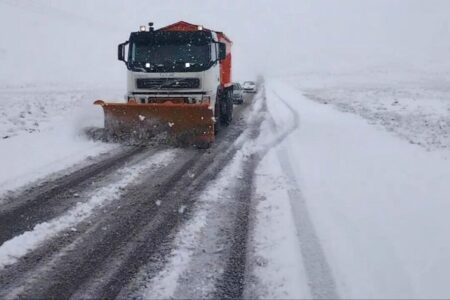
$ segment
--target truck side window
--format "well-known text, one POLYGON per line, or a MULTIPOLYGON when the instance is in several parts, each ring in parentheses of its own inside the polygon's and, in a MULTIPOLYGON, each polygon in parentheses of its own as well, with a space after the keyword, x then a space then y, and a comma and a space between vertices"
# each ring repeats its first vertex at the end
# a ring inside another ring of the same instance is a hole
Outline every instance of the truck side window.
POLYGON ((211 61, 216 61, 217 59, 217 45, 219 44, 215 43, 211 43, 211 61))

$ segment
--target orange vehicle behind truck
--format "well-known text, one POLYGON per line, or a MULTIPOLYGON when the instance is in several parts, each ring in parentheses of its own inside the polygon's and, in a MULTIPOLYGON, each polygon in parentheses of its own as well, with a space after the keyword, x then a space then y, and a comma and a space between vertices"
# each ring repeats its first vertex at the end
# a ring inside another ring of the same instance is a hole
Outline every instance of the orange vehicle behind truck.
POLYGON ((207 147, 213 142, 220 127, 230 125, 233 114, 232 89, 232 68, 231 41, 224 33, 181 21, 174 24, 155 30, 152 23, 148 26, 141 26, 139 31, 131 33, 128 40, 118 46, 118 59, 124 62, 127 68, 127 91, 125 103, 117 103, 98 100, 94 103, 103 106, 105 118, 105 132, 109 139, 118 140, 144 140, 160 137, 171 142, 207 147))

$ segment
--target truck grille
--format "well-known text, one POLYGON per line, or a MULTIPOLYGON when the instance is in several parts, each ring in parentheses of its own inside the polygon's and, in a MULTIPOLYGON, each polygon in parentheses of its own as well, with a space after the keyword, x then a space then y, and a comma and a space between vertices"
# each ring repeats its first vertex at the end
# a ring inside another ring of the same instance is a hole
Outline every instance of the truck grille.
POLYGON ((185 89, 200 88, 200 78, 141 78, 136 80, 137 88, 140 89, 185 89))

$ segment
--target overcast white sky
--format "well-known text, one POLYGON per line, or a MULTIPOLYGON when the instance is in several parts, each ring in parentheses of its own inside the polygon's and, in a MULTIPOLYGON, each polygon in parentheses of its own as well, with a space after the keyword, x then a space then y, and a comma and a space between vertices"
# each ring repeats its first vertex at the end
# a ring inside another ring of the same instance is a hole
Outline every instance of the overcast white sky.
POLYGON ((137 1, 111 0, 0 0, 0 83, 55 81, 72 82, 124 82, 125 67, 116 60, 116 45, 127 39, 130 31, 136 30, 139 25, 154 21, 157 28, 181 20, 201 24, 212 29, 223 31, 234 41, 234 69, 237 80, 251 77, 260 72, 278 75, 289 73, 313 71, 328 72, 342 72, 360 70, 375 66, 386 68, 425 70, 447 70, 450 65, 450 1, 410 0, 325 1, 315 0, 237 0, 231 1, 197 0, 185 1, 165 0, 161 1, 149 0, 137 1))

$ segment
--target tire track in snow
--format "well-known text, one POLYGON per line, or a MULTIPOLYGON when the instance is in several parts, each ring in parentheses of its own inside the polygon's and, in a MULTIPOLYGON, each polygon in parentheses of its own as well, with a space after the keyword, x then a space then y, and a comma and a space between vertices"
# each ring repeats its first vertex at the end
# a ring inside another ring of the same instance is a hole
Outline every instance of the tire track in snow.
MULTIPOLYGON (((161 268, 158 263, 152 262, 145 266, 133 283, 119 294, 118 298, 135 298, 139 299, 156 298, 197 298, 226 297, 214 294, 226 289, 236 295, 241 295, 245 276, 245 268, 246 246, 248 215, 247 211, 250 197, 247 192, 251 189, 251 176, 244 175, 244 165, 253 160, 248 150, 248 145, 245 141, 256 137, 260 127, 254 124, 246 123, 252 127, 247 128, 237 140, 233 138, 229 152, 216 156, 216 160, 226 167, 216 170, 206 183, 204 190, 197 189, 193 199, 195 204, 194 208, 186 207, 187 224, 176 233, 174 241, 164 246, 170 251, 168 262, 161 268)), ((248 106, 239 107, 247 110, 248 106)))
POLYGON ((196 201, 195 195, 203 190, 209 181, 214 179, 219 172, 227 165, 236 151, 233 143, 242 132, 243 125, 239 123, 221 132, 221 138, 209 151, 200 151, 182 150, 175 163, 162 171, 142 177, 138 185, 132 188, 112 205, 102 208, 95 217, 94 222, 81 226, 80 233, 68 238, 61 237, 63 246, 53 241, 41 248, 39 255, 36 250, 26 259, 15 265, 6 272, 0 272, 0 281, 5 280, 8 291, 0 292, 0 297, 14 294, 21 297, 60 298, 74 297, 79 298, 114 298, 131 281, 142 265, 151 263, 153 267, 152 272, 157 273, 164 265, 171 249, 166 246, 173 240, 173 234, 188 217, 190 208, 196 201), (17 270, 18 265, 26 269, 27 275, 17 270), (183 214, 178 211, 181 206, 187 213, 183 214), (14 276, 12 281, 8 275, 14 276), (30 261, 33 267, 29 269, 30 261))
POLYGON ((145 150, 143 147, 124 150, 113 156, 77 170, 67 175, 61 176, 53 180, 43 182, 38 186, 33 186, 13 197, 9 197, 5 199, 6 203, 1 206, 0 213, 0 245, 17 235, 32 229, 35 225, 47 220, 49 220, 64 212, 64 210, 80 201, 78 198, 81 190, 89 188, 94 180, 100 175, 103 177, 107 174, 112 172, 125 164, 129 159, 145 150))
MULTIPOLYGON (((234 217, 234 224, 230 238, 231 244, 227 264, 223 272, 221 280, 216 282, 216 290, 213 298, 226 299, 233 299, 242 298, 245 289, 247 272, 247 254, 249 234, 251 202, 253 191, 254 173, 259 163, 272 145, 266 145, 261 149, 255 148, 261 133, 261 126, 264 121, 264 114, 267 110, 265 103, 265 92, 264 83, 261 81, 262 95, 262 105, 256 108, 252 113, 250 124, 247 135, 247 139, 241 146, 244 154, 248 156, 242 163, 241 170, 243 180, 241 185, 239 185, 235 192, 237 211, 234 217)), ((260 103, 253 103, 254 107, 260 103)))
POLYGON ((230 237, 231 244, 228 256, 223 256, 227 261, 222 277, 216 283, 216 290, 213 297, 224 299, 235 299, 243 297, 248 280, 248 250, 250 222, 251 200, 254 193, 254 177, 256 168, 269 151, 279 144, 298 127, 298 122, 292 127, 276 136, 276 138, 260 145, 261 131, 261 127, 267 114, 267 107, 264 84, 262 84, 262 103, 253 103, 259 106, 254 113, 251 121, 252 125, 249 129, 247 140, 242 143, 244 153, 249 156, 242 164, 242 171, 244 182, 235 192, 237 199, 238 211, 234 218, 234 222, 230 237))
MULTIPOLYGON (((221 213, 227 215, 228 225, 219 224, 224 220, 217 221, 218 223, 208 225, 216 227, 208 230, 207 242, 200 245, 204 252, 196 255, 198 256, 192 258, 186 272, 176 280, 181 280, 176 287, 169 287, 168 290, 174 291, 172 295, 164 294, 164 296, 173 297, 204 298, 236 299, 243 297, 244 292, 247 281, 247 251, 249 235, 251 202, 253 191, 254 172, 259 163, 269 151, 287 137, 296 127, 284 131, 274 139, 262 145, 258 144, 261 132, 261 126, 267 111, 266 101, 263 95, 262 103, 253 103, 258 106, 251 117, 250 126, 247 131, 237 143, 241 148, 242 153, 248 157, 241 162, 242 182, 234 189, 228 189, 236 199, 227 202, 235 207, 231 209, 222 209, 221 213), (220 239, 224 238, 224 232, 227 237, 227 243, 219 242, 219 248, 216 243, 210 241, 211 235, 216 236, 221 235, 220 239), (214 263, 214 258, 221 261, 214 263), (195 276, 195 279, 189 279, 195 276)), ((177 277, 173 273, 169 273, 168 277, 172 279, 177 277)), ((162 296, 157 292, 146 295, 162 296)), ((168 292, 163 287, 162 292, 168 292)), ((264 85, 262 89, 264 94, 264 85)))
MULTIPOLYGON (((292 186, 297 188, 291 188, 287 190, 293 210, 293 215, 296 226, 302 256, 305 269, 309 280, 308 285, 309 285, 311 294, 314 299, 338 299, 339 297, 331 269, 328 263, 308 210, 307 204, 300 190, 295 178, 295 173, 289 161, 289 154, 284 146, 277 149, 277 153, 281 166, 292 186)), ((271 92, 286 106, 293 116, 294 122, 293 126, 276 140, 280 143, 290 134, 300 127, 300 118, 295 109, 273 90, 271 92)), ((276 122, 271 114, 271 120, 273 131, 276 132, 276 122)))
MULTIPOLYGON (((181 298, 190 299, 211 298, 214 292, 216 281, 221 279, 223 268, 226 264, 230 241, 228 234, 233 231, 232 217, 239 214, 235 206, 244 203, 239 199, 234 199, 230 192, 240 187, 239 180, 229 180, 233 176, 243 179, 242 168, 245 158, 242 154, 236 154, 228 166, 223 169, 217 179, 210 183, 198 197, 197 203, 192 210, 192 215, 186 225, 176 235, 169 261, 163 270, 150 280, 144 280, 145 287, 140 291, 134 294, 123 294, 118 298, 158 299, 181 298)), ((146 266, 144 269, 151 270, 152 266, 146 266)))
MULTIPOLYGON (((108 259, 112 261, 121 261, 113 266, 101 266, 93 276, 81 286, 78 292, 72 295, 75 298, 126 298, 135 297, 128 294, 127 287, 132 279, 140 272, 144 263, 149 262, 147 278, 151 278, 161 271, 167 263, 175 233, 185 222, 190 215, 190 211, 197 201, 197 195, 202 192, 210 181, 214 180, 221 171, 227 165, 238 150, 232 143, 243 132, 237 121, 235 126, 231 126, 222 132, 222 138, 209 150, 205 152, 199 152, 186 164, 186 168, 180 169, 181 177, 164 183, 165 189, 155 197, 151 195, 147 196, 146 202, 161 201, 158 209, 154 211, 154 216, 146 214, 145 225, 133 226, 137 231, 132 239, 136 239, 140 241, 153 241, 149 243, 143 243, 138 247, 134 246, 128 247, 133 249, 121 250, 119 251, 126 254, 126 259, 119 253, 113 253, 108 259), (151 223, 147 220, 151 216, 151 223), (179 213, 181 208, 184 213, 179 213)), ((238 109, 236 117, 240 116, 242 109, 238 109)), ((137 242, 126 243, 130 245, 137 242)))
POLYGON ((157 153, 144 163, 138 166, 129 167, 125 167, 118 173, 123 173, 123 177, 119 182, 111 184, 97 190, 87 202, 78 204, 66 213, 54 219, 36 225, 33 229, 11 239, 7 241, 0 246, 0 270, 9 265, 13 264, 24 255, 38 247, 41 243, 63 231, 80 223, 91 215, 93 210, 114 200, 118 199, 122 195, 121 190, 126 186, 130 184, 141 176, 141 173, 145 170, 156 164, 165 164, 163 163, 174 158, 174 151, 170 152, 165 152, 157 153))

